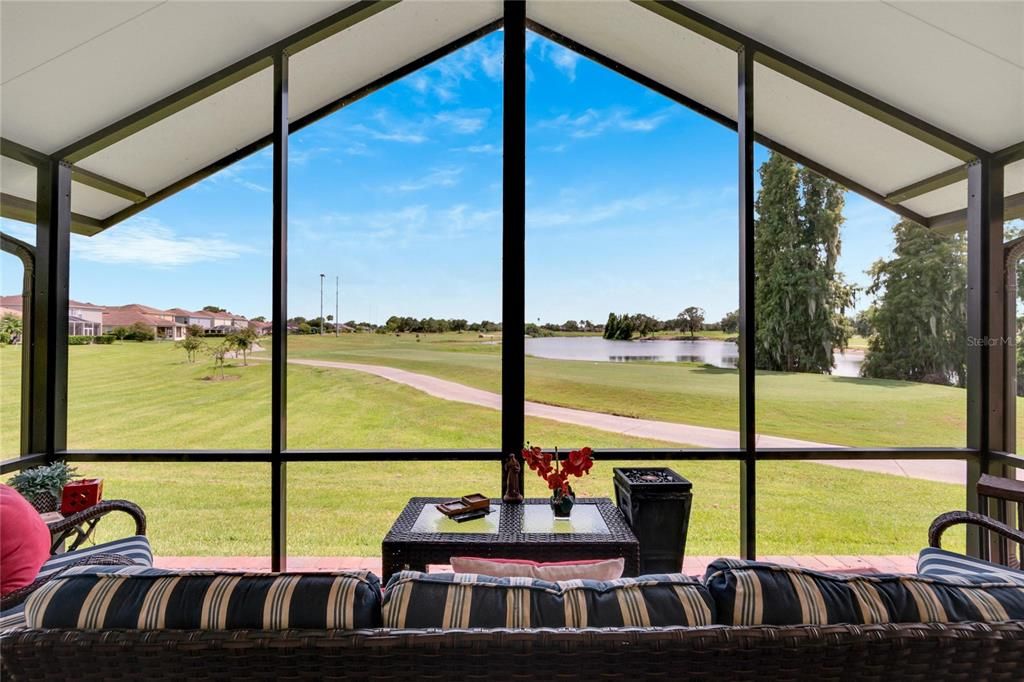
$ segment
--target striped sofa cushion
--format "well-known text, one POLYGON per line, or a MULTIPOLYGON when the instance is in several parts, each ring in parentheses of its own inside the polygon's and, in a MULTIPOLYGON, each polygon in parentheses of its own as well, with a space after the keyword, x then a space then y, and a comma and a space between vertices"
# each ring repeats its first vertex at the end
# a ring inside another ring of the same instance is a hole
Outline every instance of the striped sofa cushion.
POLYGON ((116 554, 129 558, 139 565, 144 566, 153 566, 153 555, 148 539, 144 536, 133 536, 53 556, 44 563, 39 572, 36 579, 47 577, 87 557, 99 554, 116 554))
POLYGON ((8 630, 24 628, 26 625, 24 610, 25 606, 24 602, 20 604, 4 611, 0 613, 0 634, 8 630))
POLYGON ((380 623, 381 590, 378 579, 370 572, 262 574, 212 572, 185 572, 144 569, 140 572, 122 570, 113 572, 84 572, 58 578, 42 586, 26 600, 25 613, 28 628, 116 629, 191 629, 214 630, 239 629, 347 629, 377 627, 380 623))
POLYGON ((707 591, 699 581, 679 574, 646 576, 605 581, 575 580, 555 583, 524 577, 499 578, 474 574, 439 573, 434 575, 406 570, 391 577, 384 594, 383 627, 400 628, 504 628, 705 625, 714 623, 713 603, 707 591))
POLYGON ((843 623, 862 624, 900 622, 1002 621, 1024 619, 1024 587, 1009 582, 955 582, 916 575, 847 575, 826 573, 768 563, 719 559, 709 565, 704 579, 714 600, 719 623, 727 625, 781 625, 843 623))
POLYGON ((920 552, 917 565, 918 573, 926 576, 954 581, 1010 582, 1024 586, 1024 571, 1014 569, 1001 565, 937 548, 926 548, 920 552))
MULTIPOLYGON (((112 565, 85 565, 81 566, 73 566, 67 569, 61 576, 66 576, 95 573, 140 574, 163 575, 173 572, 168 570, 151 568, 139 565, 132 566, 112 565)), ((0 633, 8 630, 26 627, 25 608, 25 602, 0 613, 0 633)))

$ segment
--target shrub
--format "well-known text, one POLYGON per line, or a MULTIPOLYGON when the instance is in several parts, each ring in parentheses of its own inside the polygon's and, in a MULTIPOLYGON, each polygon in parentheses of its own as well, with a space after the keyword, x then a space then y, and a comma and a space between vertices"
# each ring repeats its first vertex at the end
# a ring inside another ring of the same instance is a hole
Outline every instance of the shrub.
POLYGON ((0 345, 13 344, 21 339, 23 326, 21 318, 9 313, 5 313, 0 320, 0 345))
POLYGON ((105 334, 100 336, 94 337, 94 343, 104 345, 109 345, 113 343, 116 337, 110 334, 105 334))
POLYGON ((129 340, 142 341, 151 341, 155 339, 155 334, 152 328, 141 322, 136 322, 129 328, 129 333, 125 338, 129 340))
POLYGON ((85 335, 70 335, 68 338, 68 346, 86 345, 90 345, 94 337, 85 335))
POLYGON ((189 334, 184 340, 176 342, 175 346, 186 350, 188 362, 191 364, 195 363, 197 354, 206 347, 206 343, 201 337, 189 334))

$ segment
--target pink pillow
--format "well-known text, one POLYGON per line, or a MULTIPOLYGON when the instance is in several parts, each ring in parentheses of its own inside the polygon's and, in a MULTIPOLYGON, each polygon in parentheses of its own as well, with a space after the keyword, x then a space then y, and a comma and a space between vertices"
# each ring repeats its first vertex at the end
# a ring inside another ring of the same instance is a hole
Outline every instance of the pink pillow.
POLYGON ((586 560, 542 563, 534 561, 517 559, 495 559, 468 557, 451 557, 450 562, 455 573, 471 573, 499 577, 528 577, 553 582, 583 579, 605 581, 621 578, 624 568, 624 560, 620 558, 601 560, 586 560))
POLYGON ((49 558, 51 538, 49 530, 36 509, 17 491, 6 485, 0 483, 0 595, 5 595, 28 585, 34 581, 43 563, 49 558))

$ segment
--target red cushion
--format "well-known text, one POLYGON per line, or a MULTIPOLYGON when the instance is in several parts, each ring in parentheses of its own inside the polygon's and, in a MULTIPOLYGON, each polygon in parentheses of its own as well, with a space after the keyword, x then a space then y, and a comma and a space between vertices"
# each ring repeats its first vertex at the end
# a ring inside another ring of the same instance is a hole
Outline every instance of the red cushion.
POLYGON ((6 485, 0 483, 0 595, 5 595, 32 583, 44 562, 49 558, 51 537, 48 529, 37 510, 17 491, 6 485))

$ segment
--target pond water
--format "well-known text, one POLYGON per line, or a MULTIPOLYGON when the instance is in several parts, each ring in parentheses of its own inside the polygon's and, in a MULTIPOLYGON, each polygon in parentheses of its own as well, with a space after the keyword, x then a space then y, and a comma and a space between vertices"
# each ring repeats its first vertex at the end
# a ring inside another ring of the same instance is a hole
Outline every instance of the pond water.
MULTIPOLYGON (((692 362, 727 368, 736 368, 738 361, 738 350, 736 344, 730 341, 710 340, 664 340, 626 341, 608 340, 598 337, 553 337, 529 338, 525 339, 526 353, 533 356, 552 359, 581 360, 612 362, 648 361, 665 362, 692 362)), ((864 355, 859 350, 835 354, 836 366, 832 376, 857 377, 864 355)))

